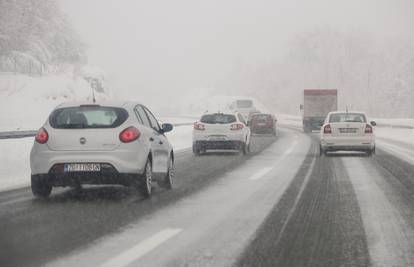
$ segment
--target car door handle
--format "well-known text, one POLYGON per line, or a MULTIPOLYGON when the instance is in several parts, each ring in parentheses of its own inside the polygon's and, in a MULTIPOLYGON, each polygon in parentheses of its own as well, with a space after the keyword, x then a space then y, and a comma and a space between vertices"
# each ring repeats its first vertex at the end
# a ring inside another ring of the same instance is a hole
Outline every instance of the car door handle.
POLYGON ((150 137, 149 139, 151 142, 154 141, 154 138, 150 137))

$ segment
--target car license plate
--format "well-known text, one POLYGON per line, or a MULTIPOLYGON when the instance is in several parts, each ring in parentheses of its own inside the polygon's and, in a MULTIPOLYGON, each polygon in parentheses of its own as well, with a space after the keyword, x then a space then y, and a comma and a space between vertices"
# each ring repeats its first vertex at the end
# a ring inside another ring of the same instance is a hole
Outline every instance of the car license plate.
POLYGON ((72 163, 70 164, 65 164, 64 167, 64 172, 98 172, 102 169, 101 168, 100 164, 96 163, 72 163))
POLYGON ((227 139, 223 136, 211 136, 210 135, 209 140, 214 141, 224 141, 227 139))
POLYGON ((357 129, 355 128, 340 128, 339 131, 340 129, 340 133, 356 133, 357 131, 357 129))

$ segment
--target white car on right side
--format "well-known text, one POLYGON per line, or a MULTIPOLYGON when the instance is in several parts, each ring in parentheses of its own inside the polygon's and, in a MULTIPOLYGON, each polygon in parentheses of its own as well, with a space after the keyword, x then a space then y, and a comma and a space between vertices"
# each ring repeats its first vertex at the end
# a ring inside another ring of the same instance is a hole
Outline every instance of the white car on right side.
POLYGON ((365 113, 363 112, 341 111, 335 111, 328 114, 321 129, 320 136, 320 155, 325 154, 326 156, 328 152, 341 151, 359 151, 366 152, 370 157, 375 151, 375 136, 373 126, 377 126, 374 121, 369 122, 365 113))

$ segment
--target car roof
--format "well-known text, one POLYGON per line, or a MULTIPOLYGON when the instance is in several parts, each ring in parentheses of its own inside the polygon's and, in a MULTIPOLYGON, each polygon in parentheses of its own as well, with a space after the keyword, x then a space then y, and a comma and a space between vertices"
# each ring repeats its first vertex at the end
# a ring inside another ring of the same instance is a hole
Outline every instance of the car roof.
POLYGON ((365 112, 357 111, 348 111, 344 110, 346 111, 337 111, 329 112, 329 115, 334 114, 340 114, 347 113, 358 114, 362 114, 366 115, 366 113, 365 112))
POLYGON ((137 105, 138 103, 130 101, 114 100, 100 100, 95 102, 87 101, 75 101, 65 102, 60 104, 55 108, 60 108, 77 107, 81 105, 97 105, 104 106, 119 107, 123 107, 125 108, 137 105))

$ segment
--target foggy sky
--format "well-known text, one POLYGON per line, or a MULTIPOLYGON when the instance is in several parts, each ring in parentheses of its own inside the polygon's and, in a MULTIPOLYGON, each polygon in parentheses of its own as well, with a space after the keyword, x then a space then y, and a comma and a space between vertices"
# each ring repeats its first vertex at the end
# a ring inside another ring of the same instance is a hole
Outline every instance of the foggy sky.
POLYGON ((105 69, 117 90, 124 95, 141 95, 145 98, 163 93, 171 96, 196 88, 215 87, 218 80, 232 79, 227 76, 237 64, 259 64, 268 62, 286 52, 291 38, 300 33, 322 27, 351 31, 366 31, 384 38, 391 38, 395 35, 414 37, 414 1, 408 0, 315 0, 273 1, 211 0, 207 1, 185 0, 168 1, 70 0, 60 0, 62 8, 85 43, 88 47, 89 64, 96 65, 105 69))

